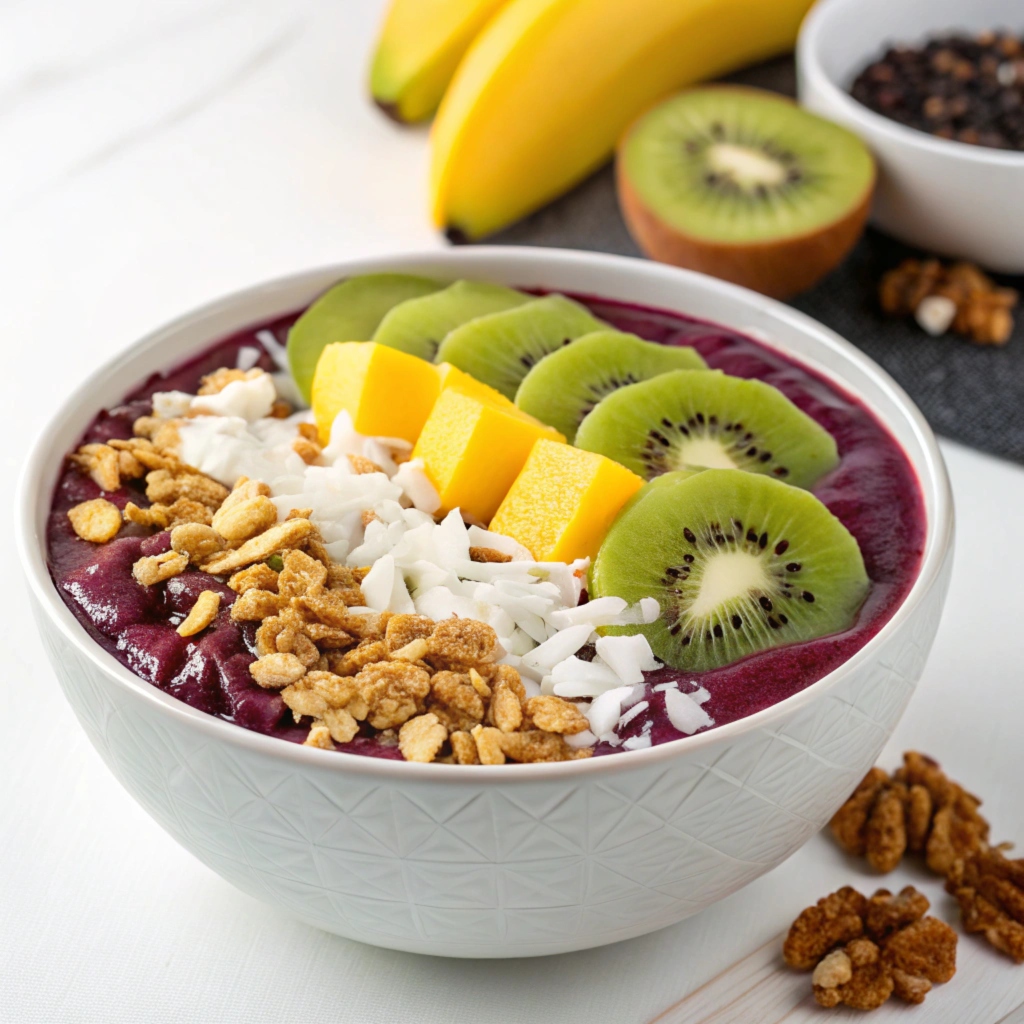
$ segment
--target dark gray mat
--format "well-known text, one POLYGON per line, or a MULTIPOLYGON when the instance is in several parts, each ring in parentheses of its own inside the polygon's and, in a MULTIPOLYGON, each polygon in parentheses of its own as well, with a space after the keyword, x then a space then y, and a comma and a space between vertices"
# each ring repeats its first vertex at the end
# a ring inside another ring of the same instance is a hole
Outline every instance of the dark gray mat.
MULTIPOLYGON (((870 229, 842 266, 809 292, 792 301, 792 305, 837 331, 882 365, 912 396, 937 432, 985 451, 1024 463, 1024 309, 1019 309, 1013 337, 1004 348, 980 347, 951 335, 934 340, 912 323, 883 317, 877 305, 877 284, 883 272, 916 252, 870 229)), ((553 246, 640 256, 640 252, 628 234, 618 210, 611 167, 606 167, 562 199, 505 231, 488 239, 487 243, 553 246)), ((791 60, 773 61, 737 75, 732 79, 792 94, 794 78, 791 60)), ((1024 292, 1024 278, 999 277, 1001 282, 1024 292)))

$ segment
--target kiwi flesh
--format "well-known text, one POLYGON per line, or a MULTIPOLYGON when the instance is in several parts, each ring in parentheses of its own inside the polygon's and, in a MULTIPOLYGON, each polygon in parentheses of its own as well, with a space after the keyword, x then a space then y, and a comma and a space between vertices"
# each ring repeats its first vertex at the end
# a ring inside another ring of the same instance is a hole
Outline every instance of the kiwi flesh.
POLYGON ((857 541, 814 495, 769 477, 721 470, 708 470, 648 484, 617 518, 600 549, 590 574, 588 589, 592 597, 617 596, 634 603, 643 597, 657 597, 662 615, 652 624, 603 630, 610 633, 645 633, 655 655, 673 668, 700 671, 721 667, 758 651, 841 632, 852 626, 870 586, 857 541))
POLYGON ((481 317, 453 330, 444 340, 437 354, 437 361, 450 363, 514 400, 520 383, 530 370, 552 352, 570 344, 576 338, 607 326, 581 305, 559 294, 553 294, 504 311, 481 317))
POLYGON ((624 332, 608 330, 592 332, 576 339, 571 345, 559 349, 546 356, 529 371, 516 392, 515 402, 524 411, 561 432, 572 444, 581 421, 604 398, 619 388, 677 369, 707 369, 704 361, 693 347, 656 344, 624 332))
POLYGON ((660 474, 688 467, 731 469, 767 475, 807 489, 838 464, 838 450, 832 435, 798 408, 777 389, 762 381, 729 376, 718 371, 676 370, 617 390, 600 402, 584 419, 575 437, 576 446, 610 457, 648 480, 660 474))
POLYGON ((399 303, 436 292, 445 286, 440 282, 417 276, 388 273, 378 273, 355 276, 339 282, 312 303, 293 325, 288 335, 287 350, 291 374, 304 399, 309 403, 313 377, 319 356, 326 345, 335 342, 369 340, 388 311, 399 303))
POLYGON ((624 136, 617 157, 618 198, 629 230, 646 254, 657 260, 708 273, 784 299, 811 286, 841 261, 863 231, 875 182, 875 163, 863 142, 847 130, 802 109, 786 98, 760 90, 731 86, 712 86, 689 90, 668 99, 643 115, 624 136))
POLYGON ((455 328, 474 319, 527 303, 531 297, 507 287, 481 282, 459 280, 441 290, 419 298, 414 298, 395 306, 384 316, 371 340, 409 353, 429 361, 433 360, 443 339, 455 328))

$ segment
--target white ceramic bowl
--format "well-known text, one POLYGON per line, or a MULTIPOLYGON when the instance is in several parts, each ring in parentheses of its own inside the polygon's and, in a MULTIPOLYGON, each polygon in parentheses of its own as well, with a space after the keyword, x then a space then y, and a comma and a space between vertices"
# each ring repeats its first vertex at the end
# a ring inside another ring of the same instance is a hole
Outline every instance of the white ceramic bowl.
POLYGON ((142 339, 84 383, 38 440, 24 472, 19 502, 19 545, 41 634, 63 688, 89 738, 121 783, 176 840, 234 885, 319 927, 376 945, 449 956, 496 957, 557 953, 594 946, 653 931, 695 913, 781 863, 824 824, 874 761, 913 692, 935 633, 948 583, 953 527, 949 482, 932 433, 901 389, 866 357, 826 328, 781 304, 709 277, 649 262, 594 254, 523 248, 472 248, 419 256, 354 262, 270 282, 215 302, 142 339), (92 641, 63 603, 46 572, 44 526, 59 463, 100 407, 118 402, 134 383, 246 325, 301 307, 342 276, 383 269, 581 292, 685 312, 733 326, 755 328, 783 349, 860 396, 888 426, 908 454, 920 479, 929 523, 923 565, 911 593, 884 629, 842 667, 787 701, 719 729, 644 750, 569 763, 469 767, 387 761, 302 747, 247 731, 194 710, 133 675, 92 641))
POLYGON ((958 30, 974 34, 987 29, 1007 28, 1020 32, 1024 10, 1017 0, 820 0, 803 22, 797 46, 798 89, 800 102, 813 112, 847 127, 863 139, 878 159, 879 176, 871 219, 878 227, 904 241, 929 252, 971 260, 999 272, 1024 273, 1024 152, 1004 151, 945 140, 906 127, 870 110, 847 93, 859 71, 892 44, 919 45, 932 36, 958 30))

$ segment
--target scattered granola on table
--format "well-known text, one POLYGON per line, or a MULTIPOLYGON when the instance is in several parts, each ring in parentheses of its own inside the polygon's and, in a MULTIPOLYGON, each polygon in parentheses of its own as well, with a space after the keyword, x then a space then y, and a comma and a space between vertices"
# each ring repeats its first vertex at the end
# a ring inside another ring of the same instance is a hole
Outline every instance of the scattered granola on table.
POLYGON ((870 899, 848 886, 807 907, 794 921, 784 942, 783 953, 787 965, 802 970, 813 969, 812 982, 815 1000, 824 1007, 843 1005, 862 1010, 876 1009, 894 995, 909 1003, 922 1003, 933 985, 948 982, 956 972, 956 932, 942 921, 926 915, 930 905, 926 897, 910 885, 896 895, 881 888, 870 899))
MULTIPOLYGON (((847 853, 864 856, 875 870, 885 873, 898 866, 905 851, 922 855, 929 870, 945 878, 945 888, 959 903, 964 930, 979 935, 1018 963, 1024 962, 1024 859, 1008 859, 1003 852, 1011 844, 989 845, 990 825, 979 812, 981 801, 946 776, 936 761, 913 750, 904 754, 904 764, 891 775, 877 767, 871 769, 829 824, 835 840, 847 853)), ((845 889, 829 898, 828 908, 819 903, 817 935, 839 930, 842 914, 827 909, 845 905, 839 895, 854 891, 845 889)))
POLYGON ((998 848, 976 852, 954 862, 947 878, 946 889, 953 895, 960 907, 964 927, 967 932, 981 934, 993 947, 1009 956, 1017 963, 1024 963, 1024 859, 1009 860, 998 848))
POLYGON ((891 775, 877 767, 871 769, 851 796, 835 814, 830 824, 833 836, 845 851, 856 856, 865 856, 874 869, 884 874, 897 867, 905 852, 923 854, 928 867, 937 874, 946 875, 956 860, 983 848, 988 841, 989 825, 979 811, 982 802, 946 776, 936 761, 912 750, 904 755, 904 764, 891 775))
POLYGON ((890 316, 914 316, 921 328, 936 337, 950 330, 980 345, 1004 345, 1010 339, 1014 323, 1012 312, 1020 298, 1014 289, 1001 287, 973 264, 961 262, 946 266, 937 259, 907 259, 883 275, 879 288, 879 299, 882 310, 890 316))

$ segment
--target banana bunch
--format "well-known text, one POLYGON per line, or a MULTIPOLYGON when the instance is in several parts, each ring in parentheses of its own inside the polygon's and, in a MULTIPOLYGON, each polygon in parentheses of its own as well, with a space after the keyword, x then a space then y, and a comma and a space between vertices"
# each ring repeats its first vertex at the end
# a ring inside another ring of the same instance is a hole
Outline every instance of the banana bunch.
POLYGON ((431 201, 434 222, 451 236, 475 240, 502 228, 564 193, 607 160, 625 129, 641 112, 672 91, 789 50, 812 0, 392 0, 373 61, 370 90, 376 102, 399 121, 412 122, 436 115, 431 134, 431 201))

